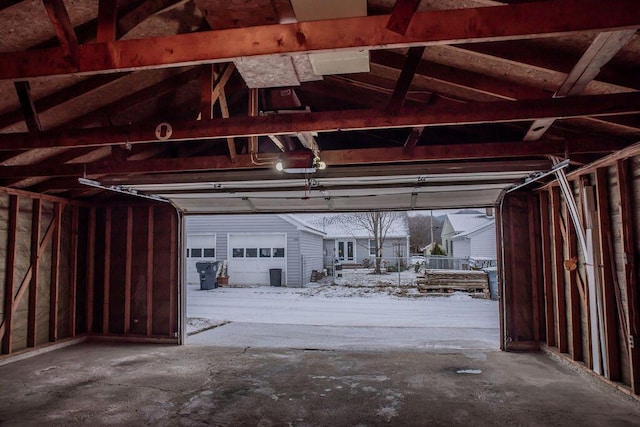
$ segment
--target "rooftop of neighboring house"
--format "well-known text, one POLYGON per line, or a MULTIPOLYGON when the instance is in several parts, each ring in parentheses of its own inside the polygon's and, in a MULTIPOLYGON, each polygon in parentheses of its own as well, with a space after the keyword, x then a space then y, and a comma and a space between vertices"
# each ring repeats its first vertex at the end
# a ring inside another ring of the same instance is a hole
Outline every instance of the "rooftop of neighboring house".
MULTIPOLYGON (((303 214, 289 215, 301 222, 326 233, 325 239, 340 238, 369 238, 373 235, 365 228, 353 221, 350 213, 343 214, 303 214)), ((407 217, 405 212, 394 213, 395 217, 386 235, 387 238, 406 238, 409 234, 407 223, 407 217)))
POLYGON ((491 228, 495 226, 495 217, 485 217, 486 221, 471 228, 463 232, 456 234, 453 239, 465 238, 477 233, 487 228, 491 228))
POLYGON ((316 226, 306 221, 299 216, 287 214, 277 215, 294 226, 299 230, 307 231, 308 232, 321 235, 324 237, 326 236, 326 233, 316 226))
POLYGON ((495 218, 482 213, 470 213, 468 214, 447 214, 446 217, 445 222, 449 222, 456 235, 463 233, 466 233, 472 230, 476 230, 479 226, 481 228, 495 221, 495 218))

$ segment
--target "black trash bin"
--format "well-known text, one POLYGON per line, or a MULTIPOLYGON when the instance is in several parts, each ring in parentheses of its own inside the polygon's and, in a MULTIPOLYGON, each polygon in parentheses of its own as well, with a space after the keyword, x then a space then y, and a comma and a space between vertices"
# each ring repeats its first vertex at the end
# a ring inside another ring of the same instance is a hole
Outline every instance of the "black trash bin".
POLYGON ((269 270, 270 276, 270 286, 279 287, 281 286, 282 278, 282 269, 276 268, 269 270))
POLYGON ((196 268, 200 276, 200 290, 208 290, 217 288, 217 262, 196 262, 196 268))

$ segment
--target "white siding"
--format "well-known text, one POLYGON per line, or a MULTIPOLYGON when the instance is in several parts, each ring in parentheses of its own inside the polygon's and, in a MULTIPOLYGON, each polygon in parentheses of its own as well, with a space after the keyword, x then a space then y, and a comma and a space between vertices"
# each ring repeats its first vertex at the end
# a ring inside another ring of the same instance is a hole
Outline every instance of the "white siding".
POLYGON ((497 258, 496 245, 496 237, 495 226, 491 226, 471 235, 470 248, 470 256, 474 258, 488 258, 495 259, 497 258))
MULTIPOLYGON (((224 215, 186 216, 186 234, 216 233, 216 257, 218 261, 227 259, 228 248, 227 233, 287 233, 287 271, 285 272, 286 286, 295 287, 301 286, 301 266, 300 233, 295 226, 274 214, 256 214, 252 215, 224 215)), ((233 284, 233 278, 230 276, 230 283, 233 284)))
POLYGON ((453 245, 453 257, 458 258, 466 258, 470 257, 470 240, 464 238, 460 238, 452 241, 453 245))
POLYGON ((310 281, 312 271, 315 270, 321 271, 323 268, 323 253, 322 248, 323 242, 322 236, 304 231, 299 231, 299 238, 302 268, 302 284, 304 285, 310 281))

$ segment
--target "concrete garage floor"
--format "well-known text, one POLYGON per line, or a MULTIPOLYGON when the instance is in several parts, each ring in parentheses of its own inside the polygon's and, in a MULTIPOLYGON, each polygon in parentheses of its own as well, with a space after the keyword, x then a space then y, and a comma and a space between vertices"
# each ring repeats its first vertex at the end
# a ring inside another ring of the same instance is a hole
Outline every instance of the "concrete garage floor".
POLYGON ((135 425, 152 424, 162 426, 184 425, 327 426, 420 425, 567 425, 595 426, 636 425, 640 422, 640 404, 541 354, 517 354, 492 351, 465 351, 442 353, 420 351, 374 352, 280 350, 93 343, 85 343, 0 367, 0 425, 135 425))

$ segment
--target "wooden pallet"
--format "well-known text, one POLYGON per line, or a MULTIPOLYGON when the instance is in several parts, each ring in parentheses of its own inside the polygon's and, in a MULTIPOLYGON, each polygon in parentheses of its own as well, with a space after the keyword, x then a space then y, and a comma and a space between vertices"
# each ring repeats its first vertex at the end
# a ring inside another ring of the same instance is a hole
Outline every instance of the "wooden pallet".
POLYGON ((421 293, 439 293, 444 294, 456 292, 463 292, 473 294, 477 296, 489 297, 488 275, 484 272, 476 271, 438 270, 428 270, 423 276, 419 276, 416 281, 418 289, 421 293))

